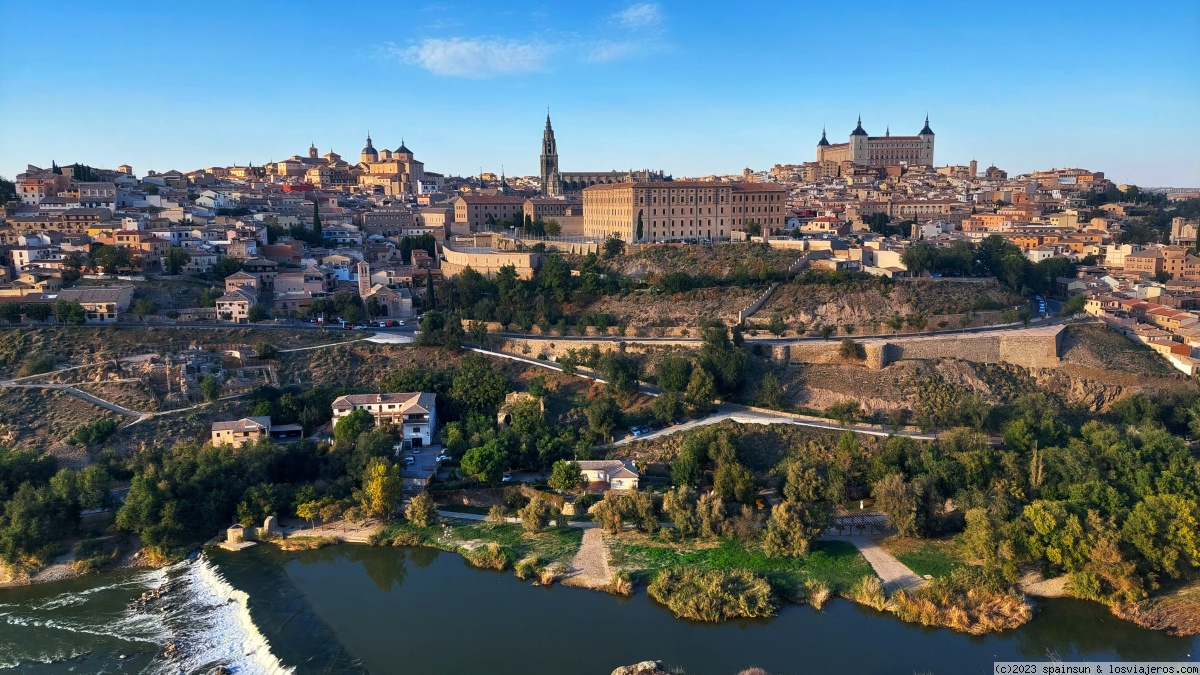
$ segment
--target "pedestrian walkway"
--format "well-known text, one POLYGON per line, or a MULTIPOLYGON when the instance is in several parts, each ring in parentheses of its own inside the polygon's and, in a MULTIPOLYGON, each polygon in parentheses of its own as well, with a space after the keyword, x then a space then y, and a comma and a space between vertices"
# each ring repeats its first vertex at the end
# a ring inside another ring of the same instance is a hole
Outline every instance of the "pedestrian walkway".
POLYGON ((843 538, 854 544, 873 569, 884 585, 885 590, 890 593, 900 590, 912 590, 923 586, 926 581, 884 549, 880 547, 875 539, 867 536, 852 536, 843 538))
POLYGON ((596 589, 606 587, 612 581, 612 572, 608 563, 607 547, 604 542, 602 529, 594 524, 578 524, 585 529, 581 545, 572 562, 570 571, 562 581, 563 585, 578 586, 596 589))

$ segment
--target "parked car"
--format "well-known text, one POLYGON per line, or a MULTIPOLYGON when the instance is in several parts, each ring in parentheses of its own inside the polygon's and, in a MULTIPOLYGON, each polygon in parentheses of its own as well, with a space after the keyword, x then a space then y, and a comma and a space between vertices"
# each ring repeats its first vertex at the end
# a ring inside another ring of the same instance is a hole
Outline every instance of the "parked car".
POLYGON ((435 459, 439 462, 450 461, 453 459, 448 455, 444 453, 439 455, 435 459))
POLYGON ((644 434, 643 430, 639 427, 635 426, 630 428, 630 432, 634 437, 638 437, 644 434))
POLYGON ((511 482, 513 479, 512 474, 509 472, 505 472, 502 477, 502 482, 511 482))
POLYGON ((410 466, 415 464, 415 458, 411 456, 407 456, 404 458, 404 462, 406 466, 410 466))
POLYGON ((398 320, 400 321, 396 322, 390 324, 388 325, 406 326, 406 322, 403 320, 398 320))
POLYGON ((422 449, 418 446, 412 448, 412 454, 420 454, 422 449))

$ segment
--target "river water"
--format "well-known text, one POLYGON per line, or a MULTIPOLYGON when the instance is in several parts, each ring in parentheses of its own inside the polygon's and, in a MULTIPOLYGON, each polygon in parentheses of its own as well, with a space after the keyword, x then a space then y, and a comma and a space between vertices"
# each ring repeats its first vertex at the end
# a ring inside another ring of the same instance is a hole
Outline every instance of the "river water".
POLYGON ((1032 623, 1001 635, 974 637, 911 625, 843 600, 834 600, 821 614, 805 606, 787 606, 773 620, 702 624, 679 621, 641 592, 627 599, 578 588, 536 588, 510 574, 470 569, 459 556, 425 549, 340 546, 294 554, 260 546, 237 553, 218 551, 164 570, 115 573, 30 587, 0 590, 0 667, 28 673, 207 673, 221 665, 236 673, 384 673, 445 674, 608 673, 617 666, 654 658, 693 675, 729 675, 753 665, 773 673, 952 674, 990 673, 993 660, 1129 660, 1190 661, 1200 658, 1200 638, 1176 638, 1139 628, 1115 618, 1097 604, 1071 600, 1042 601, 1032 623), (167 643, 175 645, 175 655, 164 657, 167 643))

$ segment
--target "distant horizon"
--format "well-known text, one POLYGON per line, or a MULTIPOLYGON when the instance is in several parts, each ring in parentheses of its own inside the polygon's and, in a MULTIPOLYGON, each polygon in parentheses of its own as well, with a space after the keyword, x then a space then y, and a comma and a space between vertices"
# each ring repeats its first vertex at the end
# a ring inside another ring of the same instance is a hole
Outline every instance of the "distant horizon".
POLYGON ((104 6, 65 0, 45 10, 30 4, 6 6, 0 26, 3 90, 17 93, 0 102, 0 174, 12 179, 28 165, 80 163, 105 168, 128 163, 138 173, 267 162, 306 152, 309 142, 355 161, 369 129, 378 147, 397 148, 402 138, 429 170, 451 176, 490 172, 535 176, 547 105, 554 121, 563 172, 658 168, 676 177, 732 174, 813 160, 823 126, 832 143, 844 142, 859 115, 871 135, 917 133, 927 113, 937 137, 935 164, 994 164, 1014 175, 1064 166, 1103 171, 1113 182, 1152 186, 1200 185, 1200 5, 1182 0, 1166 0, 1151 11, 1129 12, 1126 5, 1103 0, 1082 14, 1072 7, 1018 0, 982 22, 983 7, 934 0, 907 6, 817 6, 764 2, 734 7, 715 2, 628 1, 602 6, 521 6, 454 0, 397 5, 370 1, 337 8, 300 1, 282 8, 221 1, 194 6, 104 6))

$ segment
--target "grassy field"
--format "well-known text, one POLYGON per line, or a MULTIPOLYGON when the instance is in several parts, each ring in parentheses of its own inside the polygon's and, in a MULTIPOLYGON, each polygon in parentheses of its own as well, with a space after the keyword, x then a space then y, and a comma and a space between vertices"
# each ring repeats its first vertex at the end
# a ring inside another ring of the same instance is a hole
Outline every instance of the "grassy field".
POLYGON ((881 542, 882 547, 920 576, 930 575, 935 578, 947 577, 955 569, 965 564, 957 554, 955 542, 948 540, 925 540, 905 538, 894 536, 881 542))
POLYGON ((872 573, 871 568, 853 545, 846 542, 815 542, 808 558, 770 557, 757 547, 747 547, 731 539, 722 540, 718 545, 686 547, 657 541, 648 537, 624 534, 609 541, 610 563, 643 576, 668 568, 691 567, 707 570, 723 570, 746 569, 764 574, 774 582, 793 588, 801 587, 804 581, 811 578, 825 583, 836 592, 843 591, 863 576, 872 573))
POLYGON ((521 525, 509 524, 495 526, 471 520, 443 519, 450 528, 450 536, 446 537, 442 527, 438 525, 422 528, 407 522, 392 523, 377 535, 380 544, 427 546, 464 554, 482 545, 497 544, 510 562, 531 558, 536 559, 538 565, 544 566, 556 563, 569 564, 581 545, 583 533, 582 529, 570 527, 553 527, 536 534, 526 533, 521 525))

